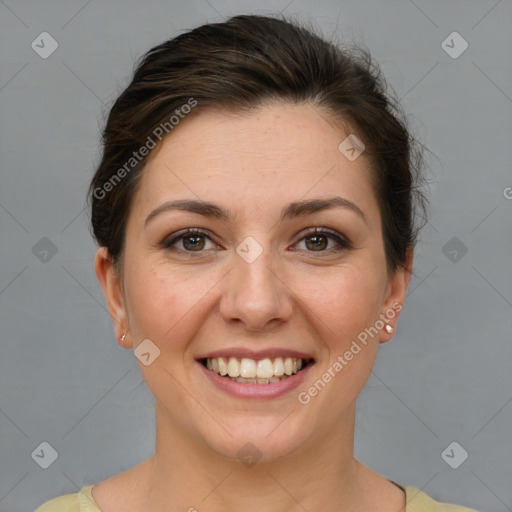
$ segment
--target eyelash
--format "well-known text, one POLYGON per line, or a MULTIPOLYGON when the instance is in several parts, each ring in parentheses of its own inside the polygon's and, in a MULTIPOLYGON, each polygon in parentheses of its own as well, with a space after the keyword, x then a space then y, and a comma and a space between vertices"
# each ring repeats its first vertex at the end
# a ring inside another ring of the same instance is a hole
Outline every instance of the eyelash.
MULTIPOLYGON (((171 251, 184 253, 191 257, 195 257, 201 255, 205 252, 204 250, 198 251, 189 251, 171 246, 188 236, 203 236, 215 244, 208 231, 198 228, 187 228, 171 235, 165 238, 160 244, 161 248, 171 251)), ((336 241, 338 247, 320 251, 306 251, 313 254, 317 253, 322 254, 330 254, 353 249, 352 244, 344 237, 335 231, 325 228, 313 228, 303 234, 302 238, 296 242, 297 244, 310 237, 321 235, 336 241)))

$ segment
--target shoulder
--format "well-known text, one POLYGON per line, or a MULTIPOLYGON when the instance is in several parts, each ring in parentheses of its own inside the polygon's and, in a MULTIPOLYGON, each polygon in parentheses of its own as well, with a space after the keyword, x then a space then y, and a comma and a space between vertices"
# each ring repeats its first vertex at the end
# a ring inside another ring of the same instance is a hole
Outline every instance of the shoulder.
POLYGON ((405 490, 406 496, 406 512, 477 512, 475 510, 453 504, 443 503, 436 501, 420 490, 414 487, 408 486, 400 486, 405 490))
POLYGON ((38 508, 35 512, 101 512, 99 508, 96 505, 91 494, 92 485, 83 487, 79 492, 72 494, 68 494, 57 497, 46 502, 38 508))

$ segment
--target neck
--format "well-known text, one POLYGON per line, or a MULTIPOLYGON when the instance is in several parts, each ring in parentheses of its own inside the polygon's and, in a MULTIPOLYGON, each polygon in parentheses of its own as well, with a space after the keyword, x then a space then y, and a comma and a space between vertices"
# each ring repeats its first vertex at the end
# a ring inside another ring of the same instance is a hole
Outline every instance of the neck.
POLYGON ((363 466, 353 458, 355 406, 328 432, 322 431, 322 435, 301 444, 299 448, 284 456, 268 461, 262 460, 251 467, 244 466, 240 461, 222 457, 190 432, 175 426, 157 405, 156 411, 157 427, 155 453, 148 462, 147 469, 146 492, 147 510, 158 510, 164 512, 179 510, 195 511, 207 508, 210 512, 249 510, 271 510, 277 512, 295 510, 336 510, 355 509, 356 503, 360 504, 363 485, 361 479, 363 466))

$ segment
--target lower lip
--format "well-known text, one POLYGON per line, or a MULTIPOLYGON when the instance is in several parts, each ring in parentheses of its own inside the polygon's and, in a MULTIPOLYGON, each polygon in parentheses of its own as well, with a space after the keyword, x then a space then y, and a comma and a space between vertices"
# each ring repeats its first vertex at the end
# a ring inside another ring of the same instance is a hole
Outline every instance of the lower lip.
POLYGON ((198 364, 210 382, 220 390, 236 398, 249 399, 270 399, 280 397, 290 392, 299 386, 305 379, 313 364, 309 364, 302 370, 296 374, 278 382, 265 384, 253 384, 239 383, 228 378, 222 377, 214 372, 206 368, 199 360, 198 364))

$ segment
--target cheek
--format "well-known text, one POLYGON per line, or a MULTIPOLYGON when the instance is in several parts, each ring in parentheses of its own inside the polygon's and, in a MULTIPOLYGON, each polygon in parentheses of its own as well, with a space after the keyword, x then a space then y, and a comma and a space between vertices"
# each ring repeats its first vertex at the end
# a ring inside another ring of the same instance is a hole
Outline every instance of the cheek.
POLYGON ((330 274, 329 279, 320 279, 308 278, 308 283, 304 283, 304 290, 309 289, 310 293, 304 295, 306 304, 317 314, 311 317, 315 323, 316 330, 325 345, 326 351, 315 386, 303 391, 309 396, 321 395, 317 402, 318 407, 329 407, 334 418, 358 397, 371 373, 378 351, 378 337, 371 329, 379 315, 381 304, 382 290, 385 283, 382 274, 373 270, 370 266, 359 268, 355 266, 347 267, 330 274), (325 388, 327 392, 321 392, 325 388))
POLYGON ((169 267, 154 265, 148 259, 148 264, 142 265, 134 260, 127 266, 126 291, 130 321, 130 325, 136 343, 146 338, 150 339, 162 349, 169 350, 183 350, 179 342, 180 338, 186 340, 188 330, 192 324, 197 326, 197 322, 193 322, 193 317, 197 317, 197 313, 201 308, 201 303, 207 299, 207 293, 211 291, 218 279, 206 271, 198 277, 197 270, 182 269, 178 271, 169 267))
POLYGON ((347 265, 321 273, 304 275, 296 282, 297 294, 306 305, 314 312, 317 319, 315 323, 321 322, 323 326, 324 339, 333 342, 343 342, 349 340, 374 322, 379 313, 384 282, 382 275, 369 265, 347 265))

